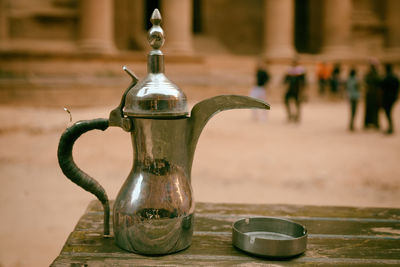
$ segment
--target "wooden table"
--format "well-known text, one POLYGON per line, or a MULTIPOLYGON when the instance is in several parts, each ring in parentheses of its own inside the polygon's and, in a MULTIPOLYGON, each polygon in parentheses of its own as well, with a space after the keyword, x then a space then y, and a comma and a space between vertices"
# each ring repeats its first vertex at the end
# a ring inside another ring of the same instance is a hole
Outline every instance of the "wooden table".
POLYGON ((228 204, 196 203, 196 211, 194 233, 192 245, 186 250, 170 255, 149 257, 127 252, 118 248, 114 243, 113 237, 106 239, 102 237, 103 221, 103 212, 99 202, 93 200, 68 238, 60 254, 51 266, 143 266, 166 265, 208 266, 225 265, 255 266, 271 264, 275 266, 297 265, 304 266, 325 266, 329 265, 350 266, 400 265, 400 209, 364 208, 313 206, 280 205, 228 204), (231 243, 231 226, 234 221, 249 216, 265 216, 284 217, 305 225, 309 232, 307 249, 304 254, 292 259, 283 261, 276 261, 255 257, 244 253, 234 248, 231 243))

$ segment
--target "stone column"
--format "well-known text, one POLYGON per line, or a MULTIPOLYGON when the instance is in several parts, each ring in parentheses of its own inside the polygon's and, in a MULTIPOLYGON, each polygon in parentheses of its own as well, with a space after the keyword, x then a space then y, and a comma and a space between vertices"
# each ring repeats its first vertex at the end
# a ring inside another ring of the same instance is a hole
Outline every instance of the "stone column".
POLYGON ((7 9, 6 0, 0 0, 0 48, 5 47, 7 43, 8 39, 8 21, 7 12, 6 7, 7 9))
POLYGON ((143 27, 144 15, 144 4, 145 4, 143 0, 114 0, 115 4, 114 9, 116 16, 114 21, 115 23, 115 31, 114 42, 119 50, 141 50, 148 47, 147 42, 146 33, 143 27))
POLYGON ((264 45, 264 54, 267 58, 274 59, 289 59, 295 57, 294 40, 294 0, 265 0, 264 45))
POLYGON ((383 24, 378 13, 378 5, 381 6, 383 2, 372 0, 352 0, 352 37, 351 43, 353 54, 357 53, 361 55, 376 55, 381 54, 384 47, 383 42, 384 44, 383 24))
POLYGON ((325 0, 323 3, 323 23, 323 35, 323 41, 322 52, 327 55, 338 56, 348 56, 350 51, 351 32, 352 20, 351 22, 352 8, 352 0, 325 0))
POLYGON ((161 5, 162 25, 161 25, 164 30, 165 34, 165 45, 163 50, 168 53, 185 54, 190 54, 193 52, 192 19, 192 0, 163 0, 161 5))
POLYGON ((81 33, 80 46, 83 51, 97 53, 110 53, 115 50, 114 43, 114 29, 113 18, 114 20, 113 11, 113 0, 80 0, 81 8, 81 13, 80 20, 81 33))
POLYGON ((400 17, 399 13, 400 7, 400 1, 396 0, 387 0, 386 19, 386 26, 387 30, 386 35, 386 48, 387 52, 391 54, 396 54, 399 58, 400 54, 400 17))

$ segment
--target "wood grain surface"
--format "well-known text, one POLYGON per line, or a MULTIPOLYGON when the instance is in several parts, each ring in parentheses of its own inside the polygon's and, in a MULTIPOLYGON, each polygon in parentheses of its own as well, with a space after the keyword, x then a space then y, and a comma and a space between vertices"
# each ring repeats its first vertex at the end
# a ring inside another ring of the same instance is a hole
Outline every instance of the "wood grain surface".
POLYGON ((178 266, 260 266, 264 265, 283 266, 355 266, 400 265, 400 209, 337 207, 282 205, 264 205, 196 203, 196 211, 193 241, 191 246, 185 250, 174 254, 161 256, 144 256, 124 251, 115 245, 113 237, 107 238, 102 237, 103 222, 101 204, 97 201, 92 201, 68 238, 60 254, 53 262, 51 266, 158 266, 163 265, 178 266), (307 249, 305 253, 297 257, 285 260, 274 260, 252 256, 241 251, 232 246, 231 232, 233 221, 250 216, 270 216, 290 219, 306 226, 309 234, 307 249))

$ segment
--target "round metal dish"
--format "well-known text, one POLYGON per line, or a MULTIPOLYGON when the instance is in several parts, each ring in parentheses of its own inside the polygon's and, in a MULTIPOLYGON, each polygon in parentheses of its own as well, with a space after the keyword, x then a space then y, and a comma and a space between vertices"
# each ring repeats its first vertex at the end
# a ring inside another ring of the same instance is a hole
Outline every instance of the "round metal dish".
POLYGON ((301 254, 306 250, 307 240, 307 231, 305 227, 299 224, 289 220, 267 217, 255 217, 238 220, 234 223, 232 229, 232 241, 234 246, 244 251, 258 256, 278 258, 286 258, 295 256, 301 254))

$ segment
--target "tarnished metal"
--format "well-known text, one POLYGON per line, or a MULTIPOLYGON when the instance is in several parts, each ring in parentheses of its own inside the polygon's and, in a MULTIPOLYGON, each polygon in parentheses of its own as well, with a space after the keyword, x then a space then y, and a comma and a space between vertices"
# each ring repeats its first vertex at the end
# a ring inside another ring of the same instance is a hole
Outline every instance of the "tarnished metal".
POLYGON ((103 188, 92 178, 77 167, 72 158, 72 150, 75 140, 86 131, 94 129, 104 130, 109 126, 117 126, 131 133, 134 155, 133 167, 115 201, 113 212, 113 227, 116 244, 126 250, 143 254, 165 254, 182 250, 190 245, 193 231, 194 203, 190 177, 195 148, 202 130, 209 119, 218 112, 229 109, 246 108, 256 108, 269 109, 269 105, 262 101, 248 97, 231 95, 218 96, 202 101, 194 106, 189 116, 186 97, 180 89, 166 78, 163 72, 164 66, 162 53, 159 49, 164 42, 163 32, 160 26, 161 16, 156 9, 152 17, 153 26, 149 33, 149 42, 153 48, 148 57, 148 75, 140 82, 133 73, 124 68, 133 79, 132 83, 123 95, 119 106, 111 111, 109 118, 80 122, 66 130, 59 145, 59 161, 64 174, 71 180, 97 196, 103 203, 105 214, 104 230, 108 230, 108 199, 103 188))
POLYGON ((157 8, 153 13, 151 19, 153 25, 149 31, 148 36, 148 41, 153 49, 149 52, 148 59, 148 75, 129 90, 126 97, 125 105, 123 109, 124 115, 132 117, 159 118, 183 117, 188 116, 187 98, 180 88, 170 81, 164 74, 164 55, 160 49, 164 43, 164 32, 160 26, 161 22, 161 16, 157 8))
POLYGON ((66 111, 69 115, 69 122, 72 122, 72 115, 69 109, 65 107, 64 106, 64 111, 66 111))
POLYGON ((234 246, 244 251, 260 256, 275 258, 286 258, 295 256, 301 254, 306 250, 307 242, 307 231, 304 226, 295 222, 285 219, 269 217, 253 217, 239 220, 234 223, 232 229, 232 242, 234 246))
POLYGON ((193 201, 190 175, 196 145, 202 130, 210 118, 220 111, 237 108, 269 108, 266 103, 252 98, 232 95, 214 97, 200 102, 193 107, 190 117, 182 119, 157 119, 131 118, 135 129, 131 134, 134 154, 134 162, 132 170, 117 197, 114 207, 114 231, 117 244, 124 249, 145 254, 163 254, 182 250, 190 245, 193 229, 194 199, 193 201))
POLYGON ((123 66, 123 69, 132 79, 131 85, 127 88, 123 95, 121 100, 119 106, 112 110, 109 116, 109 125, 112 126, 117 126, 122 128, 127 131, 131 131, 131 127, 127 127, 127 125, 130 125, 130 122, 126 122, 126 119, 123 115, 123 108, 125 104, 126 95, 130 89, 136 85, 138 81, 138 79, 134 73, 125 66, 123 66), (125 122, 124 124, 124 118, 125 122))

